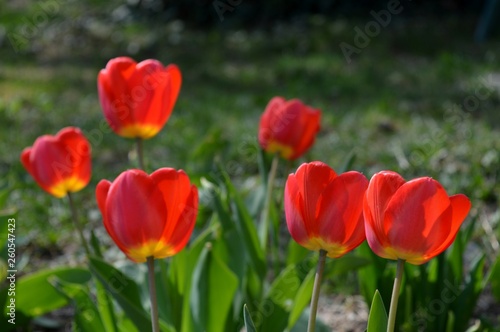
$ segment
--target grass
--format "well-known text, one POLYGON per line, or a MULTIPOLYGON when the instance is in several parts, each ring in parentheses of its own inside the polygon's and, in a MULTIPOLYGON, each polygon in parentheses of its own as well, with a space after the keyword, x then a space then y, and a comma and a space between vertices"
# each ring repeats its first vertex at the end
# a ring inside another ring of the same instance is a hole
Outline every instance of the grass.
MULTIPOLYGON (((367 177, 382 169, 390 169, 400 172, 407 178, 430 175, 440 181, 450 194, 461 192, 469 196, 473 203, 470 221, 486 218, 498 240, 500 233, 497 205, 500 192, 497 183, 500 172, 500 133, 498 129, 500 98, 500 43, 475 44, 472 40, 474 20, 437 20, 395 19, 348 65, 339 47, 340 42, 353 43, 355 25, 363 27, 366 21, 330 20, 314 16, 305 24, 298 25, 277 23, 272 29, 247 31, 215 28, 208 31, 197 31, 186 28, 181 22, 164 23, 143 18, 115 21, 103 9, 113 9, 114 3, 88 5, 80 3, 60 8, 19 51, 14 52, 8 36, 22 28, 23 18, 33 18, 38 9, 33 1, 16 8, 0 0, 1 15, 7 34, 0 46, 0 129, 2 134, 0 142, 0 188, 8 193, 6 206, 18 209, 19 233, 29 263, 24 271, 28 272, 70 249, 75 239, 64 202, 51 198, 38 188, 19 163, 19 153, 42 134, 55 132, 68 125, 80 126, 88 135, 93 147, 93 176, 91 184, 77 196, 85 222, 102 238, 106 237, 94 199, 94 187, 101 178, 114 179, 125 165, 134 165, 131 156, 132 142, 117 137, 104 126, 96 90, 97 73, 111 57, 127 55, 136 59, 157 58, 164 63, 177 63, 183 72, 183 84, 180 97, 170 120, 159 135, 145 143, 149 170, 167 166, 185 169, 197 181, 211 172, 214 160, 221 160, 238 184, 258 176, 256 132, 260 115, 269 100, 276 95, 299 99, 323 111, 322 128, 315 145, 306 157, 294 165, 306 160, 321 160, 340 170, 351 156, 355 156, 351 168, 364 172, 367 177)), ((475 241, 493 260, 495 253, 483 230, 478 226, 475 241)), ((282 170, 279 176, 282 182, 286 174, 282 170)))

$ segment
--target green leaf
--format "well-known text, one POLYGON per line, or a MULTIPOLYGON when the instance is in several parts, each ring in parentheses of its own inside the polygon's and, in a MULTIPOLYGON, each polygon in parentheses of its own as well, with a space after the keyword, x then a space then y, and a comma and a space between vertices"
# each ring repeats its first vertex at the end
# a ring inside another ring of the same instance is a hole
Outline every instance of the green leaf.
POLYGON ((246 330, 248 332, 257 332, 257 330, 251 317, 250 313, 246 304, 245 304, 243 309, 244 313, 244 319, 246 330))
POLYGON ((361 294, 365 299, 366 303, 370 303, 373 299, 373 295, 378 288, 382 290, 381 297, 389 303, 390 300, 394 274, 387 264, 387 260, 376 256, 365 241, 365 242, 356 249, 357 254, 361 257, 368 259, 371 263, 362 268, 357 272, 360 285, 360 290, 361 294))
POLYGON ((463 250, 464 246, 462 240, 463 236, 461 231, 459 231, 455 240, 451 248, 447 250, 446 261, 446 265, 449 269, 449 273, 453 283, 458 284, 462 284, 463 266, 463 254, 464 254, 463 250))
MULTIPOLYGON (((251 301, 251 295, 245 296, 247 289, 247 271, 251 268, 246 260, 245 245, 240 240, 236 229, 230 229, 232 230, 220 232, 218 240, 212 244, 212 249, 215 253, 227 266, 235 275, 239 281, 238 289, 233 299, 233 317, 232 321, 237 322, 241 316, 241 309, 245 301, 251 301)), ((237 330, 236 322, 232 328, 234 330, 237 330)))
POLYGON ((387 330, 387 315, 382 298, 378 290, 376 290, 374 295, 369 314, 368 321, 367 332, 379 332, 387 330))
MULTIPOLYGON (((157 294, 157 303, 158 305, 159 317, 176 328, 180 328, 180 321, 182 309, 182 298, 179 293, 177 286, 170 277, 169 272, 170 262, 165 259, 158 259, 155 263, 155 278, 157 294)), ((185 253, 182 250, 180 254, 185 253)))
POLYGON ((96 257, 90 257, 90 267, 92 272, 103 285, 107 292, 115 299, 135 325, 139 331, 147 331, 151 329, 151 322, 149 316, 141 306, 140 290, 137 284, 117 269, 96 257))
POLYGON ((264 257, 264 253, 260 245, 254 221, 253 220, 245 206, 239 194, 235 189, 226 173, 224 173, 225 183, 229 195, 232 199, 232 205, 236 215, 237 220, 236 225, 241 238, 245 244, 253 267, 261 278, 265 276, 266 266, 264 257))
POLYGON ((54 276, 49 278, 49 282, 53 285, 55 289, 59 291, 63 296, 67 297, 69 301, 73 303, 75 307, 75 311, 74 318, 77 328, 82 331, 105 331, 105 329, 98 310, 91 297, 88 288, 82 285, 66 282, 54 276))
POLYGON ((455 320, 454 315, 452 311, 449 311, 448 313, 448 317, 446 325, 446 332, 453 332, 454 328, 454 324, 455 320))
MULTIPOLYGON (((174 286, 176 286, 181 296, 182 302, 179 306, 182 304, 182 310, 181 323, 178 329, 184 331, 189 332, 193 331, 190 304, 190 300, 192 288, 192 281, 195 269, 200 259, 202 253, 214 229, 208 228, 200 234, 191 245, 188 251, 184 250, 180 253, 186 253, 186 256, 182 257, 178 254, 173 257, 170 266, 170 276, 175 275, 172 280, 174 286)), ((178 305, 175 301, 172 305, 178 305)))
MULTIPOLYGON (((15 296, 16 314, 21 313, 26 316, 31 317, 42 315, 54 310, 62 307, 68 304, 67 298, 59 292, 49 283, 48 279, 52 277, 56 277, 60 280, 71 283, 80 284, 85 284, 91 279, 91 275, 88 270, 81 268, 59 268, 51 270, 43 270, 33 274, 22 277, 16 280, 15 296)), ((0 298, 8 297, 9 284, 1 291, 0 298)), ((4 314, 9 310, 5 307, 4 314)))
MULTIPOLYGON (((472 263, 471 269, 467 277, 467 280, 464 288, 458 296, 457 300, 452 303, 455 319, 454 327, 456 332, 460 331, 462 327, 467 325, 472 315, 478 299, 485 285, 483 274, 484 265, 485 259, 484 254, 472 263)), ((451 292, 454 293, 453 289, 451 292)))
POLYGON ((92 230, 91 229, 91 234, 90 243, 93 250, 96 256, 102 259, 103 257, 100 247, 100 244, 98 239, 95 235, 94 231, 92 230))
POLYGON ((303 247, 296 242, 292 239, 291 238, 288 245, 286 263, 287 265, 296 264, 300 262, 306 258, 311 252, 311 251, 303 247))
POLYGON ((500 301, 500 255, 499 255, 489 273, 488 280, 491 286, 492 290, 492 292, 497 301, 500 301))
POLYGON ((238 279, 219 258, 208 244, 202 252, 197 265, 193 273, 190 300, 191 317, 193 321, 193 331, 206 331, 221 332, 225 331, 226 320, 231 310, 232 301, 238 286, 238 279))
POLYGON ((315 270, 311 269, 297 291, 295 297, 293 306, 288 319, 288 329, 291 329, 296 323, 309 303, 311 299, 314 284, 315 270))
POLYGON ((303 281, 309 273, 314 267, 317 260, 313 259, 307 259, 299 264, 287 266, 278 276, 271 285, 267 294, 259 309, 264 317, 262 324, 259 328, 263 331, 282 331, 288 326, 289 316, 293 309, 295 297, 303 281))
POLYGON ((226 321, 232 309, 231 305, 233 301, 239 283, 238 279, 235 275, 215 253, 216 252, 211 252, 211 258, 209 274, 209 280, 202 280, 209 288, 208 297, 209 311, 209 324, 206 326, 208 331, 224 331, 225 329, 222 323, 226 321))
POLYGON ((98 309, 106 331, 111 332, 117 332, 118 328, 116 324, 116 318, 114 305, 102 283, 98 280, 95 280, 97 294, 96 296, 98 309))
POLYGON ((211 193, 213 199, 212 201, 219 220, 224 230, 229 230, 234 229, 235 225, 232 219, 229 207, 226 208, 227 204, 228 206, 227 201, 223 199, 221 192, 212 188, 211 193))

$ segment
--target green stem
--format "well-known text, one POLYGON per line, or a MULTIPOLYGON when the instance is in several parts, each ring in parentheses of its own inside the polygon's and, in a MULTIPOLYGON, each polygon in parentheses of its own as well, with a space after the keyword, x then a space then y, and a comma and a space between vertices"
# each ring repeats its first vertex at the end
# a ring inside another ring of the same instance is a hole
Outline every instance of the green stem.
POLYGON ((72 217, 72 221, 79 235, 82 245, 83 246, 86 253, 87 257, 90 257, 90 251, 86 241, 84 237, 82 229, 78 219, 78 215, 77 212, 76 207, 73 200, 72 195, 69 191, 67 194, 70 208, 72 217))
POLYGON ((315 332, 317 310, 319 297, 321 284, 324 268, 326 257, 327 252, 323 250, 319 250, 319 257, 312 295, 310 309, 310 314, 307 332, 315 332))
POLYGON ((406 260, 398 259, 397 264, 396 276, 394 281, 393 290, 392 294, 388 319, 387 332, 393 332, 395 328, 396 315, 397 309, 400 290, 403 273, 403 269, 405 261, 406 260))
POLYGON ((270 227, 270 219, 269 215, 272 198, 272 192, 274 185, 279 159, 279 155, 275 154, 272 161, 271 168, 269 172, 264 207, 262 211, 261 218, 261 225, 262 229, 261 236, 261 240, 260 238, 262 248, 266 250, 268 238, 268 234, 270 227))
POLYGON ((150 293, 151 309, 152 332, 160 332, 159 326, 158 311, 156 291, 155 283, 154 262, 154 258, 155 257, 151 256, 147 258, 149 286, 150 293))
POLYGON ((139 167, 140 169, 145 171, 144 163, 143 146, 143 141, 142 139, 138 137, 136 140, 137 155, 139 167))

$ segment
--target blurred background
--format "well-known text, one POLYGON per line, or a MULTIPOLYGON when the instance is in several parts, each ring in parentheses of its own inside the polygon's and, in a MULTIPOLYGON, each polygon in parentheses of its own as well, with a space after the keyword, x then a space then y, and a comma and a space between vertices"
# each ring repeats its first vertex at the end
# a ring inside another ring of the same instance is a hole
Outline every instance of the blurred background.
MULTIPOLYGON (((87 135, 93 147, 93 176, 91 184, 79 194, 84 221, 106 238, 94 199, 94 185, 102 178, 113 179, 128 165, 133 165, 132 143, 109 132, 103 119, 96 92, 96 76, 110 58, 126 55, 138 61, 154 57, 165 64, 176 63, 183 73, 183 86, 172 116, 161 133, 145 143, 148 169, 166 166, 186 169, 196 182, 214 172, 216 161, 221 163, 243 191, 252 189, 258 179, 258 147, 256 136, 260 114, 273 96, 297 98, 323 111, 321 132, 307 157, 296 162, 292 168, 307 160, 321 160, 340 170, 349 159, 351 168, 363 172, 368 177, 383 169, 393 169, 408 178, 429 175, 440 181, 450 194, 461 192, 472 198, 473 207, 469 221, 478 223, 468 255, 487 254, 487 264, 491 264, 499 253, 500 213, 498 209, 500 164, 500 33, 498 1, 430 1, 426 0, 344 1, 309 0, 297 1, 252 1, 246 0, 194 1, 141 0, 137 1, 0 0, 0 208, 18 209, 18 244, 22 249, 23 272, 28 273, 40 267, 62 264, 74 264, 75 241, 65 204, 41 191, 19 163, 20 152, 42 134, 54 134, 66 125, 79 126, 87 135)), ((485 298, 482 312, 498 318, 498 307, 492 298, 485 298)), ((283 167, 277 179, 283 184, 287 173, 283 167)))

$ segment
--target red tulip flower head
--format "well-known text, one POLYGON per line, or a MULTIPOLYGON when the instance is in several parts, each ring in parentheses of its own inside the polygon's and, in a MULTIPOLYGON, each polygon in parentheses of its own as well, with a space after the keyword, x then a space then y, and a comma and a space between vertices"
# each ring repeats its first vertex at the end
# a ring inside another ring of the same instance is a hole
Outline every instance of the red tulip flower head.
POLYGON ((162 258, 173 256, 187 245, 195 224, 198 208, 198 195, 197 188, 192 184, 184 171, 167 168, 162 168, 149 175, 141 170, 129 170, 121 173, 113 183, 102 179, 98 184, 96 190, 96 197, 98 205, 103 217, 104 225, 109 235, 121 250, 134 262, 145 262, 147 257, 162 258))
POLYGON ((416 265, 423 264, 441 253, 451 245, 462 223, 466 217, 471 207, 469 199, 463 194, 449 196, 438 181, 428 177, 422 177, 407 182, 397 173, 390 171, 382 171, 372 177, 365 195, 364 208, 365 225, 367 241, 372 250, 380 257, 397 260, 401 259, 416 265))
POLYGON ((21 162, 30 175, 33 177, 40 187, 52 195, 59 198, 66 196, 68 192, 76 192, 84 188, 90 180, 91 174, 91 150, 89 142, 78 128, 72 127, 68 127, 59 131, 55 136, 45 135, 37 138, 33 146, 25 148, 21 154, 21 162))
POLYGON ((268 104, 264 112, 261 116, 258 137, 259 143, 264 150, 270 153, 279 153, 284 159, 291 160, 296 159, 305 153, 314 143, 315 137, 320 128, 320 121, 321 111, 308 106, 304 104, 298 99, 294 99, 287 101, 281 97, 274 97, 268 104))
POLYGON ((287 226, 292 237, 297 243, 310 250, 317 251, 322 250, 326 251, 328 256, 334 258, 339 257, 350 251, 362 243, 365 239, 364 221, 362 217, 363 197, 369 181, 359 172, 351 171, 338 175, 327 165, 321 162, 304 163, 298 168, 296 174, 290 174, 286 183, 284 201, 287 226))
POLYGON ((98 77, 98 92, 101 105, 106 119, 110 126, 118 135, 129 138, 138 138, 147 139, 156 135, 163 127, 171 115, 181 87, 181 73, 177 66, 172 64, 165 67, 158 61, 150 59, 137 63, 129 57, 117 57, 108 62, 106 68, 100 71, 98 77))

